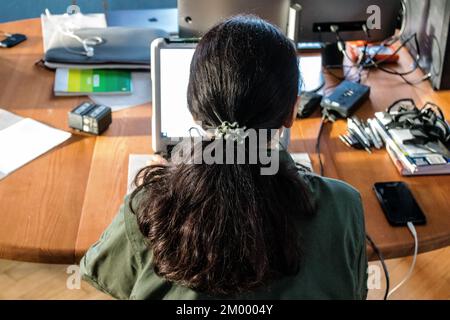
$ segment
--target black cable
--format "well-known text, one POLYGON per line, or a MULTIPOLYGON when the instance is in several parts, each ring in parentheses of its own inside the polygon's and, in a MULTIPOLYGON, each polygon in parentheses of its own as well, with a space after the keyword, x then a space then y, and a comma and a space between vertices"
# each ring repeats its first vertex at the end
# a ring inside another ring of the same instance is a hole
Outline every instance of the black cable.
MULTIPOLYGON (((372 59, 376 56, 374 54, 371 59, 372 65, 368 65, 368 67, 375 66, 375 67, 388 61, 389 61, 389 59, 396 55, 408 42, 415 38, 417 39, 417 35, 418 34, 414 33, 408 37, 405 41, 402 41, 401 45, 391 54, 383 59, 382 59, 379 61, 375 61, 372 59)), ((382 48, 381 47, 377 53, 379 53, 380 52, 382 48)), ((416 39, 416 44, 418 43, 416 39)), ((416 58, 415 61, 417 60, 416 58)))
POLYGON ((343 65, 327 65, 323 66, 323 71, 329 74, 335 78, 340 81, 344 81, 350 73, 353 67, 355 66, 350 66, 342 64, 343 65), (342 77, 329 70, 333 68, 340 68, 345 69, 343 68, 348 68, 344 73, 342 77))
POLYGON ((346 48, 345 42, 341 36, 338 28, 337 28, 333 30, 331 30, 335 33, 339 51, 355 66, 359 66, 353 62, 351 58, 348 54, 346 48))
POLYGON ((390 287, 390 282, 389 273, 382 254, 378 247, 369 235, 366 232, 366 238, 367 240, 378 257, 382 265, 382 267, 384 271, 386 282, 386 288, 383 300, 387 300, 388 295, 390 287))
POLYGON ((404 41, 401 44, 392 54, 382 60, 377 62, 373 60, 377 53, 380 52, 382 47, 376 53, 369 58, 371 59, 364 64, 366 68, 374 67, 383 72, 401 77, 404 82, 410 85, 415 85, 424 81, 430 78, 431 74, 428 74, 416 81, 412 81, 408 80, 405 76, 411 74, 419 68, 420 52, 420 48, 417 37, 417 33, 413 33, 404 41), (414 39, 417 55, 413 57, 414 65, 412 69, 407 71, 401 72, 396 71, 386 67, 380 66, 400 51, 407 43, 414 39))
POLYGON ((393 70, 392 69, 380 66, 375 67, 385 72, 393 75, 404 76, 411 74, 417 70, 418 69, 418 65, 415 65, 412 69, 408 71, 400 72, 393 70))
POLYGON ((323 176, 324 174, 324 168, 320 152, 320 145, 321 135, 322 135, 326 117, 324 116, 323 116, 321 121, 318 134, 316 140, 316 147, 315 145, 316 152, 318 156, 320 168, 320 176, 323 176))
POLYGON ((342 77, 329 70, 328 66, 323 66, 323 69, 325 73, 329 74, 335 78, 336 79, 340 81, 344 81, 346 76, 345 73, 343 77, 342 77))
MULTIPOLYGON (((336 27, 331 30, 335 33, 338 46, 339 50, 346 58, 352 65, 351 64, 352 69, 354 67, 358 68, 358 78, 357 83, 361 83, 362 77, 362 72, 365 66, 364 65, 365 60, 364 60, 367 53, 367 40, 365 44, 363 52, 362 57, 356 64, 348 54, 346 48, 345 42, 341 36, 338 28, 336 27)), ((369 39, 369 35, 368 30, 364 25, 363 27, 363 31, 367 34, 366 35, 369 39)), ((344 75, 344 79, 347 77, 351 70, 350 68, 347 73, 347 74, 344 75)), ((335 75, 328 70, 327 70, 330 74, 336 77, 335 75)))
POLYGON ((401 77, 404 82, 408 84, 413 86, 418 84, 427 80, 431 77, 431 74, 429 73, 427 74, 423 77, 415 81, 411 81, 406 78, 405 75, 398 73, 387 68, 384 68, 379 66, 376 68, 384 72, 401 77))

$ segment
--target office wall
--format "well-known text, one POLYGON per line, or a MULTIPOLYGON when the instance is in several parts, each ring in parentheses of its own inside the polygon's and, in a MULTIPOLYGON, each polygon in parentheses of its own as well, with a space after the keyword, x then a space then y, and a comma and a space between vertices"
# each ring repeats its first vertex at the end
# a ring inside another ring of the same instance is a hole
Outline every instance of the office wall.
MULTIPOLYGON (((76 1, 68 0, 0 0, 0 23, 10 21, 35 17, 39 17, 46 7, 53 13, 61 13, 65 12, 68 6, 75 2, 79 5, 82 11, 87 13, 92 12, 103 12, 104 5, 103 4, 104 0, 80 0, 76 1)), ((177 0, 105 0, 110 10, 121 9, 161 8, 176 7, 177 0)))

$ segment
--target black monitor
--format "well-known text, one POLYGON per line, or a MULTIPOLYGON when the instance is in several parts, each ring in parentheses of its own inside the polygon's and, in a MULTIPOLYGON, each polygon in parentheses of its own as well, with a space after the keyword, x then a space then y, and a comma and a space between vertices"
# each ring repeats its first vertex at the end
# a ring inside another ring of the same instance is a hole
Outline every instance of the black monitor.
POLYGON ((370 42, 381 41, 393 35, 394 35, 397 24, 397 18, 401 10, 401 0, 291 0, 299 6, 297 34, 299 42, 336 42, 336 34, 333 28, 337 27, 340 37, 345 41, 358 40, 367 40, 367 35, 362 26, 367 27, 370 42))
POLYGON ((278 26, 290 37, 294 32, 296 40, 303 42, 336 42, 336 33, 331 29, 337 27, 340 35, 344 41, 353 40, 366 40, 368 34, 363 30, 363 26, 368 26, 370 41, 381 41, 393 35, 397 24, 397 20, 401 7, 401 0, 178 0, 178 13, 179 33, 180 37, 199 37, 215 24, 230 16, 244 13, 255 14, 269 21, 278 26))
POLYGON ((276 25, 287 35, 289 16, 289 11, 291 0, 178 0, 178 12, 179 36, 183 38, 200 37, 213 26, 220 21, 228 17, 239 14, 254 14, 276 25))
POLYGON ((316 75, 304 83, 304 91, 315 89, 323 84, 323 76, 320 65, 341 68, 343 59, 342 41, 359 40, 366 40, 372 42, 381 41, 394 36, 402 6, 402 0, 178 0, 178 12, 179 36, 183 38, 190 37, 200 37, 211 27, 225 18, 238 14, 255 14, 278 26, 288 36, 297 42, 313 44, 317 42, 317 47, 322 53, 321 62, 317 63, 310 61, 303 63, 303 69, 307 68, 309 74, 316 75))

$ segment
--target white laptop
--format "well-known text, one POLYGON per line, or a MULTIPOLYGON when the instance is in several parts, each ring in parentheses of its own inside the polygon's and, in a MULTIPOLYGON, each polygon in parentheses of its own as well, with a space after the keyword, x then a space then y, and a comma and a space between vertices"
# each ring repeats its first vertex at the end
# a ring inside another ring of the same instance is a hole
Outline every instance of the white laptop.
MULTIPOLYGON (((195 39, 166 39, 160 38, 154 40, 151 45, 151 60, 152 94, 153 99, 152 106, 152 145, 154 152, 166 153, 170 153, 170 149, 179 142, 182 138, 200 134, 204 132, 199 125, 195 123, 187 107, 187 90, 190 72, 190 65, 197 43, 195 39), (197 130, 192 130, 192 128, 197 128, 197 130)), ((289 130, 284 130, 280 142, 287 148, 289 141, 289 130)))

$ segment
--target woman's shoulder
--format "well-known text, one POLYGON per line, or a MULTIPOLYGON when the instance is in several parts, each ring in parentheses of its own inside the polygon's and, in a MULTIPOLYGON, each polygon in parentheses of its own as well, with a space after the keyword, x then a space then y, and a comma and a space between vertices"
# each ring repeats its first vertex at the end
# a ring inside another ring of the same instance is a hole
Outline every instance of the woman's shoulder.
POLYGON ((139 230, 137 226, 136 221, 130 214, 127 208, 130 200, 127 196, 118 213, 110 224, 103 233, 97 242, 92 245, 82 258, 80 262, 81 273, 84 279, 100 290, 116 298, 125 299, 129 299, 134 286, 136 270, 140 270, 145 262, 142 255, 146 252, 141 250, 140 246, 145 244, 139 244, 138 234, 139 230))
POLYGON ((333 206, 350 205, 361 205, 361 196, 359 191, 354 187, 346 182, 336 179, 319 176, 314 174, 307 173, 302 175, 302 177, 310 189, 315 200, 321 203, 328 203, 333 206))
POLYGON ((346 182, 335 179, 323 177, 313 174, 302 174, 303 179, 311 190, 312 198, 316 208, 316 219, 326 224, 333 224, 335 228, 341 227, 344 228, 354 227, 354 230, 364 230, 364 218, 362 201, 361 196, 358 190, 346 182))
POLYGON ((348 200, 359 201, 361 200, 360 194, 358 190, 346 182, 332 178, 324 177, 314 174, 310 173, 306 173, 301 175, 302 176, 314 193, 320 192, 322 194, 329 196, 344 198, 348 200))

